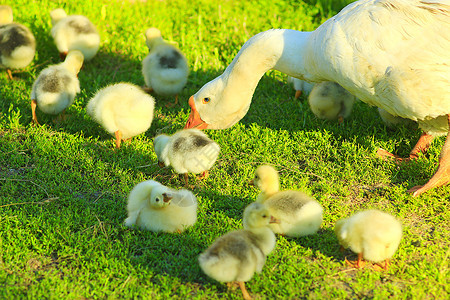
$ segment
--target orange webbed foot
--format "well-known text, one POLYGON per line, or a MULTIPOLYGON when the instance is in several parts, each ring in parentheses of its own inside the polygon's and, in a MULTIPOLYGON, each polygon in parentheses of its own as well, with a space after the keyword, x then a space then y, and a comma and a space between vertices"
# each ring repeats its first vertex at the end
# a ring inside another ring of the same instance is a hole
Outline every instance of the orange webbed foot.
POLYGON ((176 106, 178 103, 178 95, 175 95, 175 102, 173 103, 168 103, 165 105, 168 109, 169 108, 176 106))
POLYGON ((148 94, 152 93, 153 91, 153 89, 149 87, 145 86, 144 86, 142 87, 141 87, 144 92, 148 94))
POLYGON ((393 154, 381 148, 380 147, 377 151, 377 156, 383 159, 393 159, 397 162, 406 162, 417 159, 419 155, 419 153, 426 153, 426 152, 430 146, 433 139, 433 136, 430 135, 426 133, 423 133, 416 144, 411 151, 409 155, 409 157, 403 158, 399 156, 393 154))
POLYGON ((372 266, 375 271, 387 271, 389 267, 390 263, 389 264, 389 259, 386 259, 383 264, 381 263, 376 263, 372 265, 374 266, 372 266))
POLYGON ((207 170, 203 172, 202 172, 200 176, 199 175, 198 179, 202 180, 206 179, 209 175, 209 171, 207 170))
POLYGON ((359 252, 357 260, 354 261, 350 261, 345 258, 345 261, 350 267, 358 269, 363 268, 365 265, 365 261, 363 259, 363 254, 359 252))
POLYGON ((119 149, 121 145, 122 138, 122 134, 120 130, 117 130, 115 133, 115 138, 116 138, 115 142, 116 146, 116 149, 119 149))

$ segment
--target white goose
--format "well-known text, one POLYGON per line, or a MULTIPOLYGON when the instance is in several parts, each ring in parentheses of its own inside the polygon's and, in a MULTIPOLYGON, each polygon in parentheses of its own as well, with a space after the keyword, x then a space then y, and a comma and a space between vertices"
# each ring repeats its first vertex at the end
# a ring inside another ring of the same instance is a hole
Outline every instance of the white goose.
MULTIPOLYGON (((253 93, 261 77, 270 69, 275 69, 294 77, 312 82, 331 81, 337 82, 363 102, 383 108, 391 114, 416 121, 425 132, 411 153, 411 157, 428 148, 433 136, 448 134, 450 117, 450 57, 447 53, 450 48, 450 0, 361 0, 351 4, 312 32, 303 32, 292 30, 269 30, 258 34, 247 41, 223 74, 203 86, 189 101, 191 113, 185 127, 220 129, 230 127, 244 117, 249 108, 253 93)), ((412 187, 409 191, 418 195, 432 188, 446 184, 450 181, 450 138, 446 139, 441 155, 439 168, 430 181, 423 186, 412 187)), ((386 151, 380 150, 379 155, 394 156, 386 151)))
POLYGON ((385 110, 381 108, 378 108, 378 112, 380 116, 380 117, 386 126, 390 128, 395 128, 399 126, 403 126, 412 127, 415 122, 409 119, 404 118, 397 116, 395 116, 389 113, 385 110))

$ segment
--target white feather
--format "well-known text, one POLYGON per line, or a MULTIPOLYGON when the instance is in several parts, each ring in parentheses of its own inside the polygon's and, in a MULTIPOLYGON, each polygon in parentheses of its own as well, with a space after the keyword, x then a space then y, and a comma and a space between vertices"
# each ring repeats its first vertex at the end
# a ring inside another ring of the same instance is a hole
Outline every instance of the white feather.
POLYGON ((316 233, 319 229, 321 225, 323 217, 323 208, 316 200, 302 192, 291 190, 279 191, 279 179, 278 172, 272 166, 266 165, 262 165, 257 168, 255 172, 255 177, 252 182, 262 191, 256 201, 265 205, 269 210, 271 215, 277 219, 279 223, 270 224, 270 228, 276 233, 282 234, 293 237, 297 237, 304 236, 316 233))
POLYGON ((208 128, 228 128, 240 120, 247 112, 254 91, 261 77, 267 70, 275 69, 297 78, 313 82, 330 81, 336 82, 363 102, 383 108, 390 114, 418 121, 421 128, 434 135, 446 134, 448 130, 446 115, 450 113, 450 57, 447 52, 450 47, 450 6, 448 1, 392 0, 361 0, 351 4, 312 32, 301 32, 293 30, 270 30, 256 35, 246 42, 224 73, 201 88, 194 96, 194 105, 201 119, 208 124, 208 128), (202 101, 206 98, 211 99, 206 104, 202 101))
POLYGON ((149 49, 149 53, 144 59, 142 63, 142 72, 146 86, 153 89, 157 94, 169 96, 179 94, 184 87, 187 81, 189 70, 186 58, 182 52, 174 46, 170 44, 162 39, 160 31, 155 28, 149 28, 146 33, 147 43, 149 49))
POLYGON ((353 252, 362 254, 364 259, 374 262, 380 262, 390 258, 394 255, 399 245, 402 235, 402 227, 399 221, 389 214, 383 212, 378 210, 366 210, 357 213, 345 219, 340 220, 336 223, 335 232, 341 245, 345 248, 350 248, 353 252))
POLYGON ((152 97, 144 92, 137 86, 127 83, 118 83, 99 90, 89 101, 86 108, 89 115, 96 121, 104 127, 106 131, 113 135, 118 129, 122 134, 122 138, 127 139, 140 134, 148 130, 152 122, 155 101, 152 97))
POLYGON ((0 50, 0 67, 11 69, 20 69, 24 68, 30 64, 34 58, 36 47, 36 43, 35 38, 31 31, 26 26, 17 23, 13 23, 13 12, 11 7, 7 5, 0 5, 0 40, 3 46, 0 50))
POLYGON ((172 166, 177 174, 191 173, 198 174, 210 169, 216 161, 220 151, 220 146, 209 138, 204 132, 196 129, 187 129, 176 132, 173 136, 160 135, 155 138, 154 143, 155 151, 159 161, 164 163, 167 166, 172 166), (198 139, 199 143, 194 142, 198 139))
POLYGON ((199 256, 199 264, 204 273, 217 281, 224 282, 238 281, 243 282, 250 280, 255 272, 261 272, 268 254, 272 251, 275 246, 276 240, 273 232, 268 228, 270 215, 266 208, 261 203, 252 203, 244 211, 244 229, 233 231, 226 234, 216 239, 214 243, 199 256))
POLYGON ((153 180, 149 180, 140 183, 135 186, 129 194, 127 208, 128 216, 124 223, 128 227, 136 225, 141 228, 153 231, 176 232, 184 231, 188 227, 194 225, 197 219, 197 201, 194 195, 190 191, 184 190, 177 191, 169 188, 153 180), (168 202, 163 201, 164 195, 172 197, 168 202))
POLYGON ((77 93, 80 93, 80 85, 77 75, 83 63, 83 56, 80 52, 75 50, 69 53, 65 61, 59 64, 50 66, 43 70, 41 72, 33 84, 31 94, 31 99, 37 101, 37 105, 44 113, 51 114, 58 114, 72 104, 77 93))
POLYGON ((57 48, 60 53, 66 53, 72 50, 78 50, 82 52, 86 60, 92 59, 98 52, 100 45, 100 36, 96 28, 87 17, 80 15, 73 15, 67 16, 63 9, 59 8, 54 10, 50 13, 52 20, 53 27, 52 28, 51 33, 57 48))

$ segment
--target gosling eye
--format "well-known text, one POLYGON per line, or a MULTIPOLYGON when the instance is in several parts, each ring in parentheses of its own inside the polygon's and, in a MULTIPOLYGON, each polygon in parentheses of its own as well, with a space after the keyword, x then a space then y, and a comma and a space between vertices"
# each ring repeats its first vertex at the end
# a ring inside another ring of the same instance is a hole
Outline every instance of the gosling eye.
POLYGON ((156 198, 155 201, 158 202, 161 200, 158 198, 156 198))
POLYGON ((265 214, 261 216, 264 218, 267 218, 267 215, 265 214))
POLYGON ((202 102, 205 104, 209 103, 211 100, 209 97, 206 97, 202 99, 202 102))

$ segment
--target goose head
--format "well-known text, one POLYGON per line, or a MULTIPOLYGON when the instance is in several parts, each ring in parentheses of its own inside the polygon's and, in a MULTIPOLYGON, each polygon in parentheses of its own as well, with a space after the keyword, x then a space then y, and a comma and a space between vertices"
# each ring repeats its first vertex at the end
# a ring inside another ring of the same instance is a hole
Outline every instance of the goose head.
POLYGON ((254 179, 250 181, 250 185, 254 185, 257 187, 265 194, 269 196, 279 191, 279 177, 278 172, 271 166, 267 165, 263 165, 256 168, 254 179))
POLYGON ((161 208, 163 208, 169 205, 172 198, 173 198, 172 194, 168 192, 167 188, 164 186, 156 186, 152 191, 150 197, 150 206, 156 209, 161 208))
POLYGON ((346 225, 348 218, 346 218, 337 221, 334 228, 335 235, 337 236, 339 242, 344 248, 348 248, 347 235, 347 226, 343 226, 346 225))
POLYGON ((287 74, 301 78, 306 78, 307 71, 305 67, 308 56, 302 53, 309 34, 293 30, 285 30, 273 29, 257 34, 248 40, 222 74, 206 84, 195 94, 189 100, 191 112, 185 128, 210 129, 225 129, 232 126, 244 117, 250 106, 253 94, 262 76, 270 69, 275 69, 287 74))
POLYGON ((272 223, 276 223, 278 221, 271 216, 268 210, 264 205, 260 203, 254 202, 247 206, 245 210, 243 216, 243 223, 244 229, 254 229, 261 228, 267 226, 272 223))
POLYGON ((153 28, 148 28, 145 33, 147 47, 150 49, 157 43, 159 42, 163 42, 163 40, 161 32, 159 29, 152 27, 153 28))
POLYGON ((0 5, 0 25, 9 24, 13 22, 13 12, 11 7, 7 5, 0 5))
POLYGON ((231 127, 244 117, 249 108, 253 92, 245 89, 243 84, 237 84, 235 78, 227 77, 222 75, 209 82, 198 91, 195 95, 191 96, 188 103, 191 109, 191 113, 187 122, 185 128, 208 129, 223 129, 231 127))
POLYGON ((62 19, 66 17, 67 17, 67 15, 63 8, 58 8, 56 9, 51 11, 50 14, 52 26, 53 26, 57 23, 62 19))

